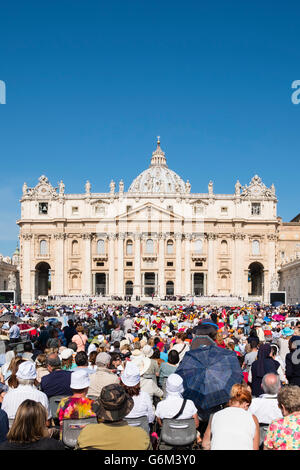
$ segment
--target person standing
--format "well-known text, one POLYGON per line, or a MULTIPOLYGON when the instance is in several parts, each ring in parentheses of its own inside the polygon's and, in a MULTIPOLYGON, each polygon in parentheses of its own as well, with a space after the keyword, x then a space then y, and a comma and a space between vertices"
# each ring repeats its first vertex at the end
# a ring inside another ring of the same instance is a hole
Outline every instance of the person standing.
POLYGON ((88 338, 84 332, 84 330, 83 326, 79 325, 76 329, 77 334, 75 334, 72 338, 72 342, 74 342, 77 346, 77 353, 81 351, 85 351, 85 347, 88 340, 88 338))
POLYGON ((18 326, 14 321, 10 321, 9 324, 9 332, 8 330, 9 335, 9 339, 11 343, 15 343, 20 341, 20 330, 18 326))

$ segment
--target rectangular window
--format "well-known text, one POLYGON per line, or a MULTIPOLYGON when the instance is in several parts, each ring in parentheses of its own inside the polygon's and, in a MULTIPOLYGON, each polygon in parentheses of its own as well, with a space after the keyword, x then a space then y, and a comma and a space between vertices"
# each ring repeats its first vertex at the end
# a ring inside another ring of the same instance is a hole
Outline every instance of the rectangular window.
POLYGON ((221 213, 223 214, 227 214, 228 212, 228 208, 226 207, 221 207, 221 213))
POLYGON ((126 266, 130 267, 134 265, 133 264, 132 262, 126 262, 126 266))
POLYGON ((202 262, 196 262, 195 265, 196 267, 200 267, 204 265, 203 264, 202 262))
POLYGON ((261 204, 259 203, 252 203, 251 206, 251 214, 254 215, 260 215, 261 213, 261 204))
POLYGON ((170 267, 174 266, 173 265, 173 262, 167 262, 167 266, 170 267))
POLYGON ((104 266, 104 262, 97 262, 96 265, 98 266, 102 266, 103 267, 104 266))
POLYGON ((48 214, 48 203, 39 203, 39 214, 44 214, 42 215, 48 214))
POLYGON ((79 212, 79 208, 77 206, 73 206, 72 209, 72 214, 78 214, 79 212))

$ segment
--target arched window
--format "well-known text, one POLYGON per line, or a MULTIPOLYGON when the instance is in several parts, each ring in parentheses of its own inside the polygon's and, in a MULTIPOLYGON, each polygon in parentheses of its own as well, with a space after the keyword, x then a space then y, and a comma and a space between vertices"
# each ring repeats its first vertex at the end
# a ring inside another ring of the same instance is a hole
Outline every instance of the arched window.
POLYGON ((253 240, 252 243, 252 255, 259 255, 260 253, 260 242, 257 240, 253 240))
POLYGON ((127 281, 125 285, 125 294, 128 295, 133 295, 133 282, 131 281, 127 281))
POLYGON ((40 255, 47 255, 48 253, 48 244, 46 240, 41 240, 40 243, 40 255))
POLYGON ((146 253, 151 254, 153 254, 154 250, 154 243, 152 239, 148 239, 146 242, 146 253))
POLYGON ((197 239, 199 240, 195 240, 194 245, 195 253, 202 253, 203 249, 203 243, 201 239, 197 239))
POLYGON ((228 249, 228 245, 226 240, 222 240, 221 245, 221 253, 223 254, 227 254, 228 249))
POLYGON ((168 240, 167 243, 167 254, 173 254, 174 250, 173 247, 174 249, 174 244, 172 240, 168 240))
POLYGON ((97 254, 104 254, 105 252, 105 244, 103 239, 99 239, 101 240, 98 240, 97 245, 97 254))
POLYGON ((174 282, 172 281, 167 281, 166 286, 166 295, 174 295, 174 282))
POLYGON ((79 253, 79 245, 77 240, 74 240, 72 243, 72 255, 80 254, 79 253))
POLYGON ((126 254, 128 255, 132 255, 133 253, 133 244, 132 240, 128 240, 126 244, 126 254))

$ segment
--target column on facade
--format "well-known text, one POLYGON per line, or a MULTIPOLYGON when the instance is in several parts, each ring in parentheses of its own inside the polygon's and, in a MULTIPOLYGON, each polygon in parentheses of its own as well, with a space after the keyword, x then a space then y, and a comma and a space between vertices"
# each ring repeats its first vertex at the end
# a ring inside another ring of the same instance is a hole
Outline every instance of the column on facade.
MULTIPOLYGON (((34 300, 37 298, 38 288, 38 277, 36 274, 35 263, 34 265, 30 271, 30 278, 31 276, 30 283, 31 299, 34 300)), ((37 236, 33 236, 31 240, 30 247, 30 263, 32 266, 32 262, 35 258, 35 245, 37 238, 37 236)))
POLYGON ((165 277, 165 245, 166 235, 162 233, 159 236, 159 246, 158 267, 158 295, 163 298, 166 294, 165 277))
POLYGON ((65 271, 64 262, 64 248, 66 235, 63 233, 59 233, 54 235, 55 245, 54 249, 55 253, 55 284, 51 278, 51 291, 52 295, 64 295, 64 269, 65 271))
POLYGON ((207 295, 212 296, 210 295, 215 295, 217 292, 217 277, 215 267, 215 250, 216 252, 215 242, 217 235, 213 233, 209 233, 207 234, 208 244, 208 262, 207 289, 207 295))
POLYGON ((185 295, 188 295, 192 293, 191 282, 191 245, 192 235, 190 234, 185 234, 185 238, 184 249, 185 250, 184 255, 184 261, 185 271, 184 269, 185 275, 185 295))
POLYGON ((232 287, 232 294, 239 296, 245 296, 248 294, 245 292, 244 281, 245 276, 244 271, 243 240, 245 239, 245 235, 240 233, 232 234, 233 251, 233 265, 232 274, 233 278, 232 287))
POLYGON ((135 241, 134 254, 134 285, 133 294, 136 296, 140 296, 142 295, 141 288, 141 235, 140 233, 136 233, 134 237, 135 241))
POLYGON ((180 295, 182 294, 182 290, 181 281, 182 283, 181 276, 181 272, 182 268, 181 265, 182 245, 182 233, 175 233, 176 247, 176 267, 175 288, 175 295, 180 295))
POLYGON ((269 280, 268 285, 265 280, 264 290, 265 296, 264 301, 268 303, 269 301, 269 295, 270 291, 274 290, 278 290, 278 275, 276 267, 276 242, 277 238, 276 234, 267 234, 268 246, 268 262, 269 280))
POLYGON ((32 279, 30 269, 31 271, 31 252, 32 234, 23 234, 22 237, 23 241, 22 242, 23 259, 22 274, 22 289, 21 298, 23 303, 32 303, 30 302, 35 299, 32 298, 31 285, 32 279))
POLYGON ((114 278, 115 270, 114 272, 115 262, 115 255, 114 250, 115 252, 115 246, 116 234, 109 234, 109 251, 108 256, 109 274, 108 283, 109 281, 108 294, 111 295, 115 295, 115 282, 114 278))
POLYGON ((122 296, 124 295, 124 247, 125 233, 119 233, 118 236, 118 267, 117 286, 117 290, 116 294, 122 296))
POLYGON ((92 235, 89 233, 81 235, 83 239, 84 245, 84 264, 83 262, 84 267, 83 282, 82 290, 82 294, 87 295, 91 295, 92 291, 92 275, 91 270, 92 266, 91 259, 91 241, 92 235))

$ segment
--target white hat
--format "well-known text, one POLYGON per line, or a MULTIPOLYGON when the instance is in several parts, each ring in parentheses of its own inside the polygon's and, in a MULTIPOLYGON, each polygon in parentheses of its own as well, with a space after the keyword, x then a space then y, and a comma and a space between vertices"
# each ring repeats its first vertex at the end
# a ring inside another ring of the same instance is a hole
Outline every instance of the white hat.
POLYGON ((133 357, 132 361, 139 369, 140 375, 142 376, 149 368, 151 364, 151 359, 148 357, 143 356, 139 356, 134 358, 133 357))
POLYGON ((121 376, 121 381, 122 381, 124 385, 132 387, 136 385, 140 382, 140 373, 138 367, 132 362, 127 362, 125 369, 122 373, 121 376))
POLYGON ((90 383, 89 375, 87 371, 83 369, 78 369, 71 373, 71 379, 70 388, 75 390, 79 390, 84 389, 89 387, 90 383))
POLYGON ((63 350, 60 354, 61 359, 65 359, 64 360, 68 359, 73 355, 74 351, 72 349, 68 348, 67 348, 63 350))
POLYGON ((97 338, 100 343, 102 343, 105 339, 106 338, 102 335, 98 335, 97 338))
POLYGON ((139 349, 135 349, 132 351, 132 355, 136 357, 138 356, 142 356, 143 354, 141 350, 139 349))
POLYGON ((170 375, 169 376, 166 382, 166 392, 169 393, 182 393, 184 390, 182 377, 177 374, 174 373, 170 375))
POLYGON ((25 380, 35 379, 37 377, 36 368, 35 364, 34 363, 30 361, 26 361, 26 362, 20 364, 17 372, 16 375, 17 378, 25 380))
POLYGON ((151 358, 153 354, 154 351, 153 350, 151 346, 147 344, 147 345, 144 346, 142 350, 143 353, 146 357, 151 358))

